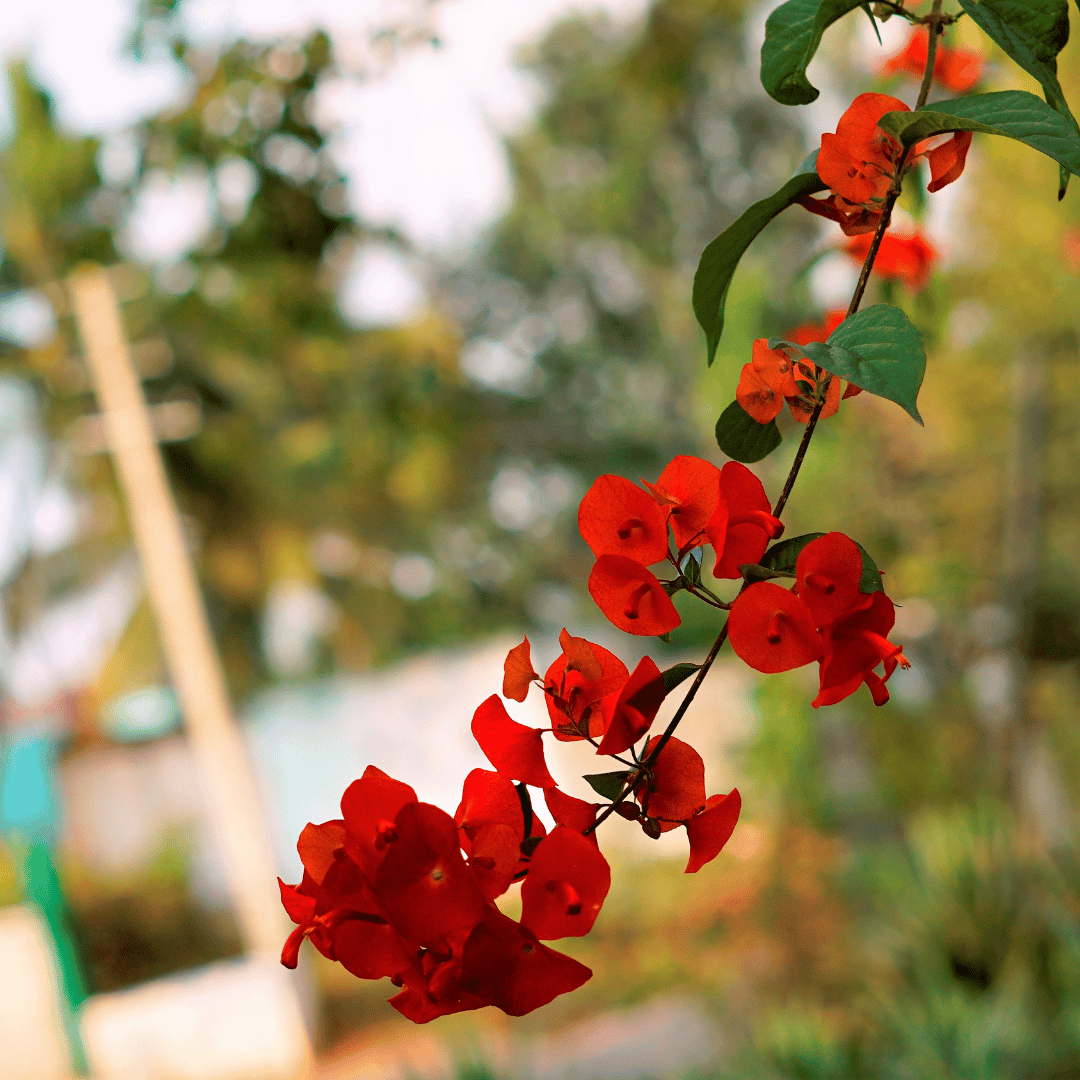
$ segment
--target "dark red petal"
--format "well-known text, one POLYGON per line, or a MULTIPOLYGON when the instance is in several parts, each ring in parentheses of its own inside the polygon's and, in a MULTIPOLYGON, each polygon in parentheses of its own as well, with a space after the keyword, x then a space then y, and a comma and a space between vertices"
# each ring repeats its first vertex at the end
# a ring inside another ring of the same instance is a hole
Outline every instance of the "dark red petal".
POLYGON ((538 846, 531 857, 528 873, 522 885, 522 924, 542 939, 555 939, 568 936, 584 936, 591 929, 610 887, 610 868, 596 846, 575 830, 558 824, 538 846))
POLYGON ((823 656, 823 645, 809 610, 798 597, 787 590, 768 582, 759 582, 746 589, 734 600, 728 619, 728 636, 734 652, 752 668, 767 673, 781 672, 802 666, 823 656))
POLYGON ((583 538, 596 555, 614 554, 628 557, 646 566, 666 559, 668 554, 667 516, 650 494, 623 477, 612 475, 599 476, 581 501, 578 518, 579 528, 583 538))
POLYGON ((386 845, 380 842, 381 822, 393 822, 402 805, 416 802, 416 795, 411 787, 390 777, 374 766, 368 766, 361 778, 350 785, 342 796, 341 805, 346 830, 345 847, 347 853, 362 869, 372 879, 386 851, 386 845))
POLYGON ((306 928, 299 924, 289 935, 283 947, 280 959, 282 965, 291 970, 296 968, 298 964, 299 949, 304 939, 306 928))
POLYGON ((424 1024, 441 1016, 485 1007, 489 1003, 459 989, 455 992, 437 1001, 411 987, 407 987, 389 1000, 389 1004, 408 1019, 418 1024, 424 1024))
POLYGON ((278 877, 280 899, 284 908, 292 921, 302 926, 307 925, 314 916, 316 908, 316 902, 315 898, 300 893, 297 886, 287 885, 278 877))
POLYGON ((462 834, 462 846, 468 853, 472 840, 480 829, 493 824, 502 824, 510 827, 520 840, 523 836, 524 818, 520 799, 512 781, 501 773, 475 768, 468 774, 463 785, 462 799, 455 814, 455 820, 462 834))
POLYGON ((532 681, 538 677, 531 663, 530 644, 526 636, 521 644, 510 650, 504 662, 504 675, 502 692, 505 697, 518 701, 524 701, 532 681))
POLYGON ((928 152, 926 156, 931 170, 931 181, 927 186, 928 192, 935 192, 959 178, 965 166, 966 158, 972 139, 972 132, 955 132, 949 140, 928 152))
POLYGON ((333 929, 333 945, 336 958, 350 973, 359 978, 374 979, 397 975, 412 962, 412 951, 395 928, 386 923, 355 918, 343 920, 333 929))
POLYGON ((565 665, 565 670, 578 672, 586 682, 592 682, 603 677, 603 668, 596 654, 596 647, 584 638, 571 635, 564 627, 560 634, 559 641, 565 665))
POLYGON ((622 631, 637 635, 661 635, 669 632, 681 624, 681 618, 657 578, 646 568, 630 559, 619 555, 602 555, 597 561, 589 578, 588 587, 594 600, 609 620, 622 631))
MULTIPOLYGON (((545 801, 555 823, 569 828, 582 834, 594 824, 600 804, 587 802, 571 796, 556 788, 545 788, 544 793, 545 801)), ((586 839, 598 846, 596 831, 588 833, 586 839)))
POLYGON ((511 719, 498 695, 492 695, 477 708, 471 726, 472 734, 485 754, 498 771, 510 779, 538 787, 557 786, 546 766, 542 742, 542 730, 517 723, 511 719))
POLYGON ((649 729, 666 695, 662 674, 655 663, 647 656, 641 660, 624 686, 615 702, 597 753, 602 755, 619 754, 633 746, 649 729))
POLYGON ((405 938, 426 945, 456 930, 473 925, 484 916, 486 905, 460 852, 457 827, 450 816, 435 806, 423 803, 410 803, 402 807, 395 821, 399 837, 389 847, 376 876, 374 888, 395 926, 405 938))
POLYGON ((578 988, 592 976, 591 970, 574 960, 545 946, 527 929, 497 911, 492 911, 486 919, 474 929, 466 944, 463 957, 461 984, 464 990, 514 1016, 524 1015, 548 1003, 557 996, 578 988))
POLYGON ((485 826, 478 831, 472 844, 468 864, 482 896, 489 902, 506 892, 520 868, 522 829, 515 830, 504 824, 493 823, 485 826))
POLYGON ((855 691, 867 673, 899 652, 899 647, 885 640, 895 618, 895 609, 890 599, 882 592, 871 593, 871 605, 836 623, 826 635, 826 650, 820 672, 820 689, 817 704, 833 704, 855 691), (842 689, 846 691, 841 697, 835 695, 842 689), (848 686, 854 678, 854 685, 848 686))
POLYGON ((842 533, 831 532, 807 544, 796 559, 796 579, 799 598, 809 610, 818 628, 828 626, 838 619, 871 605, 871 594, 861 592, 862 556, 855 542, 842 533))
POLYGON ((727 512, 722 521, 718 514, 709 522, 707 533, 716 553, 713 575, 719 578, 740 578, 739 565, 759 562, 779 523, 772 517, 770 504, 760 480, 745 466, 736 462, 727 462, 721 470, 720 481, 722 500, 727 512))
MULTIPOLYGON (((635 797, 650 816, 666 820, 661 823, 664 832, 692 816, 706 801, 703 761, 697 751, 687 743, 673 737, 666 744, 653 766, 653 778, 647 787, 643 783, 635 792, 635 797)), ((654 736, 647 744, 643 757, 647 759, 652 752, 660 736, 654 736)))
POLYGON ((714 795, 708 799, 703 810, 686 821, 686 825, 690 847, 690 855, 685 872, 694 873, 717 856, 731 836, 739 817, 741 809, 741 796, 736 788, 727 795, 714 795))

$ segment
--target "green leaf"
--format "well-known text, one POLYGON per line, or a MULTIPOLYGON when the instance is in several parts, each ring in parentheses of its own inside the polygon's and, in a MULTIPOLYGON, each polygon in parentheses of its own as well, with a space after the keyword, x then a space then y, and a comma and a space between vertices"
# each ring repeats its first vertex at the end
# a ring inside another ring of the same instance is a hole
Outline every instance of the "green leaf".
MULTIPOLYGON (((959 0, 963 9, 1018 65, 1039 81, 1049 105, 1076 125, 1057 76, 1057 56, 1069 39, 1068 0, 959 0)), ((1063 196, 1070 176, 1069 171, 1063 164, 1060 168, 1059 198, 1063 196)))
POLYGON ((816 152, 805 160, 798 172, 775 194, 752 205, 731 225, 704 249, 694 278, 692 300, 695 314, 706 335, 708 365, 712 363, 723 331, 725 303, 731 281, 739 261, 751 243, 772 219, 802 197, 822 190, 826 187, 816 175, 816 152))
POLYGON ((625 786, 626 781, 630 774, 630 770, 624 770, 600 774, 585 775, 583 779, 587 781, 594 791, 602 797, 613 801, 621 794, 625 786))
POLYGON ((751 463, 761 460, 780 445, 782 438, 774 419, 767 424, 760 424, 748 415, 736 400, 724 410, 716 424, 716 440, 722 452, 732 459, 744 463, 751 463))
MULTIPOLYGON (((795 576, 795 566, 798 556, 806 545, 827 534, 819 532, 814 532, 787 539, 775 544, 763 556, 761 565, 765 567, 791 576, 795 576)), ((862 573, 860 581, 860 592, 869 593, 883 590, 880 573, 874 561, 862 545, 856 542, 862 557, 862 573)))
POLYGON ((891 112, 882 116, 878 126, 908 145, 941 133, 962 130, 1006 136, 1017 140, 1051 157, 1071 173, 1080 173, 1080 135, 1070 118, 1064 117, 1036 96, 1024 91, 1002 91, 934 103, 914 112, 891 112))
POLYGON ((924 376, 926 360, 921 335, 899 308, 877 303, 845 319, 824 343, 796 345, 781 339, 769 339, 769 348, 790 348, 800 352, 820 367, 875 395, 896 402, 921 425, 922 421, 917 409, 917 398, 924 376))
POLYGON ((699 670, 699 665, 688 663, 680 663, 666 670, 662 674, 666 693, 670 693, 680 684, 699 670))
POLYGON ((835 21, 863 4, 866 0, 788 0, 773 11, 768 18, 761 53, 760 81, 773 99, 787 105, 809 104, 819 96, 819 92, 806 78, 806 70, 820 43, 825 30, 835 21))

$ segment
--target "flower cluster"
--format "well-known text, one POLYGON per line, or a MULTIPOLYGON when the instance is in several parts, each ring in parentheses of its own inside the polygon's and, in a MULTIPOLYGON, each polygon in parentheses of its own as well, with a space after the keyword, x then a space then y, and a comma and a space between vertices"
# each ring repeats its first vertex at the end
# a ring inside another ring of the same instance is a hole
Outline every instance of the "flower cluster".
POLYGON ((591 970, 543 942, 589 933, 610 887, 610 871, 594 833, 598 812, 608 806, 655 838, 682 825, 691 845, 686 872, 693 873, 717 856, 733 832, 742 806, 738 791, 706 796, 703 760, 691 746, 670 736, 649 738, 639 754, 632 748, 647 736, 667 693, 664 673, 647 657, 631 673, 610 651, 562 631, 561 652, 542 680, 533 669, 528 638, 509 652, 504 665, 503 695, 522 702, 535 682, 544 693, 553 727, 536 729, 513 721, 498 694, 490 697, 475 711, 471 731, 495 770, 474 769, 466 778, 455 816, 417 799, 414 789, 371 766, 343 793, 340 819, 305 826, 297 844, 305 872, 299 885, 279 884, 282 903, 296 927, 284 945, 282 964, 295 968, 303 939, 361 979, 389 978, 400 990, 389 1002, 407 1018, 422 1024, 442 1015, 492 1005, 515 1017, 531 1011, 588 981, 591 970), (562 792, 546 766, 542 738, 547 731, 563 741, 588 740, 602 756, 635 753, 629 769, 599 777, 620 789, 620 797, 604 804, 587 802, 562 792), (510 919, 494 902, 520 881, 521 919, 510 919), (555 825, 549 833, 533 810, 529 787, 540 789, 555 825))
POLYGON ((894 621, 894 606, 883 591, 862 591, 863 563, 860 548, 847 536, 834 532, 810 541, 801 551, 795 563, 795 585, 790 591, 766 580, 751 585, 733 602, 728 623, 728 637, 736 654, 754 669, 771 674, 792 669, 817 661, 820 665, 819 693, 812 703, 814 707, 836 703, 853 694, 865 681, 877 706, 890 699, 885 683, 897 666, 909 666, 900 646, 886 640, 894 621), (874 671, 881 664, 885 675, 881 676, 874 671))
POLYGON ((648 567, 668 560, 678 572, 685 558, 695 548, 711 545, 715 554, 713 573, 716 578, 739 578, 739 565, 758 562, 770 541, 782 534, 783 526, 773 514, 761 483, 745 465, 730 461, 721 468, 695 456, 676 456, 653 485, 645 482, 648 491, 617 475, 600 476, 582 499, 578 517, 580 533, 597 558, 588 583, 589 592, 607 618, 620 629, 635 635, 664 635, 682 623, 669 594, 686 586, 684 577, 662 583, 648 567))
POLYGON ((319 951, 362 979, 389 977, 401 990, 390 1003, 407 1018, 423 1023, 444 1014, 493 1005, 512 1015, 524 1014, 583 984, 592 975, 588 968, 541 943, 545 940, 588 933, 610 885, 610 871, 599 850, 576 830, 558 825, 548 836, 535 816, 527 822, 515 785, 501 773, 475 769, 466 779, 461 803, 454 818, 437 807, 418 801, 413 789, 371 766, 342 795, 342 819, 305 827, 297 845, 305 870, 299 886, 279 884, 284 907, 297 926, 284 946, 281 963, 295 968, 301 941, 308 937, 319 951), (493 903, 526 867, 530 875, 522 889, 522 915, 519 923, 502 914, 493 903), (538 841, 528 859, 520 852, 527 837, 538 841))

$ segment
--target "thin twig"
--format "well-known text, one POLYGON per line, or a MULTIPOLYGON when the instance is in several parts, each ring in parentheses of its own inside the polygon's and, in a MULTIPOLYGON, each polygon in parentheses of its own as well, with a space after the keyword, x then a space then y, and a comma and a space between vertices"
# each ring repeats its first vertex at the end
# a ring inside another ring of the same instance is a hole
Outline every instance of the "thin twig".
POLYGON ((934 0, 931 11, 926 20, 929 29, 928 52, 926 64, 915 110, 922 108, 926 103, 932 85, 939 37, 943 29, 941 16, 942 0, 934 0))

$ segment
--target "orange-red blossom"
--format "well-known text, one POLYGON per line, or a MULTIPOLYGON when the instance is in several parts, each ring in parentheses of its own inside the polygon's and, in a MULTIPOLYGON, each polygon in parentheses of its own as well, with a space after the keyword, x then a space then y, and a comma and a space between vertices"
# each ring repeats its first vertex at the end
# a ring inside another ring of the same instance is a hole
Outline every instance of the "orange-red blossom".
MULTIPOLYGON (((754 341, 751 363, 744 365, 736 392, 736 399, 743 409, 758 423, 767 424, 781 412, 786 402, 793 417, 800 423, 807 423, 814 410, 818 386, 814 365, 799 357, 792 357, 782 349, 770 350, 766 338, 754 341)), ((804 324, 790 332, 787 339, 798 345, 826 341, 845 316, 844 311, 832 311, 827 314, 822 324, 804 324)), ((839 379, 822 374, 822 379, 829 378, 821 418, 827 418, 837 411, 841 397, 839 379)), ((843 396, 848 398, 862 391, 850 383, 843 396)))
POLYGON ((823 133, 816 166, 817 175, 833 192, 824 201, 805 197, 800 202, 807 209, 838 222, 845 234, 851 236, 873 231, 879 222, 888 192, 902 163, 904 173, 925 157, 932 175, 927 191, 935 192, 958 178, 963 170, 972 132, 955 132, 942 139, 936 138, 915 144, 905 156, 901 144, 877 125, 886 113, 911 111, 904 102, 889 95, 866 93, 858 96, 837 123, 836 133, 823 133))
MULTIPOLYGON (((939 42, 936 53, 933 74, 934 80, 946 90, 956 93, 964 93, 971 90, 980 80, 983 73, 984 61, 981 55, 973 51, 961 48, 949 48, 939 42)), ((884 61, 879 70, 885 75, 901 72, 921 79, 925 70, 928 54, 929 30, 914 28, 904 48, 884 61)))

